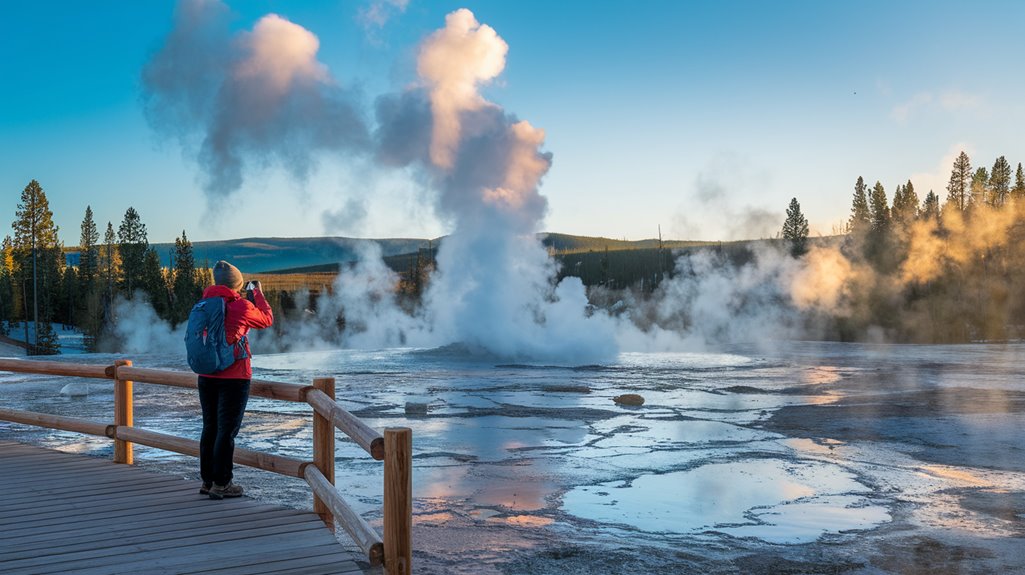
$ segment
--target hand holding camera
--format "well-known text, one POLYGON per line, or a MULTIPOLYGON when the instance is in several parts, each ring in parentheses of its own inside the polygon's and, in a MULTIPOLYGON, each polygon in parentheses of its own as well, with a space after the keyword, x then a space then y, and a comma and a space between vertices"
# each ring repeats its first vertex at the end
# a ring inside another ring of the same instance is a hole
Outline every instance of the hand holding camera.
POLYGON ((256 280, 250 280, 245 286, 245 297, 251 302, 255 303, 255 298, 254 293, 257 291, 262 291, 260 281, 256 280))

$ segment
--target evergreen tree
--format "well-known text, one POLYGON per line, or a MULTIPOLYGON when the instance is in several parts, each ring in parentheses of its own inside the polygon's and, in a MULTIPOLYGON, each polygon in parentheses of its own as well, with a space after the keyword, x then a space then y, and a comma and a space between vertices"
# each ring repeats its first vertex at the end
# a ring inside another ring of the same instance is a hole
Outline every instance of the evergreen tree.
POLYGON ((898 185, 897 190, 894 195, 891 213, 891 218, 895 224, 902 227, 906 226, 916 219, 919 211, 919 199, 910 180, 904 185, 898 185))
POLYGON ((148 248, 144 255, 144 260, 140 280, 140 286, 147 295, 154 309, 158 316, 165 319, 169 317, 169 296, 167 283, 161 267, 158 254, 155 248, 148 248))
POLYGON ((924 200, 919 216, 921 220, 939 221, 940 210, 939 198, 931 189, 924 200))
POLYGON ((138 213, 133 207, 129 207, 118 230, 118 249, 121 259, 121 269, 123 277, 123 285, 126 295, 130 300, 134 295, 134 291, 139 285, 145 264, 146 254, 149 247, 146 229, 138 213))
POLYGON ((987 202, 992 204, 991 200, 991 196, 989 188, 989 175, 985 167, 979 167, 973 175, 971 182, 971 188, 970 205, 980 205, 987 202))
POLYGON ((97 276, 99 268, 99 234, 93 216, 91 206, 87 206, 84 218, 81 224, 79 271, 79 279, 84 289, 90 289, 97 276))
POLYGON ((991 195, 991 203, 995 206, 1000 207, 1005 205, 1010 192, 1011 178, 1011 167, 1003 155, 996 159, 989 177, 989 188, 991 195))
POLYGON ((120 268, 120 260, 117 241, 111 222, 108 222, 103 242, 102 257, 101 262, 103 275, 106 285, 106 297, 108 301, 113 299, 114 289, 119 280, 120 268))
POLYGON ((881 232, 888 228, 890 221, 890 213, 885 190, 881 183, 877 181, 872 190, 869 200, 870 218, 871 228, 873 232, 881 232))
POLYGON ((860 232, 866 230, 870 227, 871 223, 867 194, 867 188, 862 177, 859 176, 856 183, 854 195, 852 203, 851 216, 848 225, 849 232, 860 232))
POLYGON ((956 207, 963 212, 968 208, 970 202, 971 184, 972 174, 970 160, 966 153, 962 151, 955 160, 953 166, 951 176, 947 187, 948 193, 947 202, 956 207))
POLYGON ((8 234, 0 245, 0 334, 5 335, 9 334, 10 323, 13 319, 16 301, 15 297, 14 280, 13 241, 8 234))
POLYGON ((30 353, 37 355, 52 355, 60 353, 60 346, 58 337, 50 321, 41 321, 37 326, 37 330, 35 342, 30 348, 30 353))
POLYGON ((58 316, 64 319, 65 323, 76 325, 78 321, 85 312, 88 295, 81 285, 80 274, 75 267, 69 265, 64 268, 58 299, 60 303, 58 307, 58 316))
POLYGON ((193 248, 183 229, 182 237, 175 239, 174 262, 174 274, 172 294, 172 321, 177 322, 185 321, 192 307, 202 294, 202 287, 199 283, 195 266, 193 248))
POLYGON ((53 222, 45 192, 36 180, 32 180, 23 191, 16 213, 16 219, 12 224, 15 234, 13 241, 13 251, 15 267, 18 271, 17 280, 24 286, 25 302, 25 317, 36 322, 36 346, 30 347, 30 352, 46 353, 51 351, 49 341, 39 339, 45 332, 56 311, 60 273, 64 263, 62 249, 58 239, 58 228, 53 222), (27 309, 30 300, 31 310, 27 309))
POLYGON ((909 219, 914 219, 916 216, 920 208, 920 201, 918 196, 910 179, 909 179, 904 188, 904 210, 906 214, 910 214, 909 219))
POLYGON ((782 238, 790 244, 790 252, 793 257, 799 257, 807 252, 807 240, 809 232, 808 221, 801 211, 800 206, 796 198, 793 198, 790 203, 786 211, 787 216, 782 228, 782 238))
POLYGON ((1019 161, 1015 176, 1015 183, 1012 192, 1012 196, 1016 199, 1020 200, 1025 198, 1025 172, 1023 172, 1022 164, 1019 161))

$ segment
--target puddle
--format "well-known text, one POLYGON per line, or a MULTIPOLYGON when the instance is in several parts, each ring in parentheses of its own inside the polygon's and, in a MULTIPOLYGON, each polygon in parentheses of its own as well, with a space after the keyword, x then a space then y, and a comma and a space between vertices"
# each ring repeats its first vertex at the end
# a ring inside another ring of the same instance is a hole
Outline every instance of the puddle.
POLYGON ((791 462, 778 459, 765 459, 711 464, 680 472, 644 475, 629 482, 619 481, 576 487, 565 494, 562 508, 573 515, 598 522, 627 525, 646 532, 690 534, 715 531, 742 537, 753 537, 774 543, 794 543, 811 542, 828 533, 872 528, 890 518, 888 509, 873 504, 865 496, 871 491, 842 468, 827 463, 791 462))

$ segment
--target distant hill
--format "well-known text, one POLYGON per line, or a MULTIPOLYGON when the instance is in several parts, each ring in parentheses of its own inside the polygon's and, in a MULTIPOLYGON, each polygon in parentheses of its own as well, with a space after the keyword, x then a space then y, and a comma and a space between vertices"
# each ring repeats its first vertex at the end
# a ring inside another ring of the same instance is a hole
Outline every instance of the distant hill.
MULTIPOLYGON (((436 249, 444 239, 404 238, 364 239, 340 237, 270 238, 255 237, 229 240, 192 242, 197 266, 210 265, 221 259, 231 262, 248 274, 255 273, 292 274, 337 272, 343 264, 356 261, 361 244, 378 243, 387 264, 397 271, 407 271, 415 254, 431 245, 436 249)), ((560 259, 577 254, 599 254, 605 251, 616 252, 657 250, 660 240, 650 239, 634 241, 553 233, 539 233, 542 244, 560 259)), ((676 250, 717 244, 712 242, 665 240, 663 246, 665 250, 676 250)), ((162 265, 169 266, 172 261, 174 243, 157 243, 151 244, 158 252, 162 265)), ((73 265, 77 264, 78 254, 74 247, 66 248, 68 262, 73 265)), ((579 260, 570 258, 574 264, 579 260)))
MULTIPOLYGON (((308 238, 249 238, 230 240, 193 242, 193 250, 197 266, 210 265, 221 259, 231 262, 247 273, 263 273, 312 268, 319 268, 357 260, 360 245, 375 243, 379 245, 384 256, 389 256, 417 251, 420 247, 426 247, 428 240, 407 238, 381 239, 362 239, 339 237, 312 237, 308 238)), ((151 244, 157 249, 163 265, 169 265, 174 249, 174 243, 151 244)))
MULTIPOLYGON (((659 245, 659 239, 631 240, 618 240, 601 237, 578 236, 555 233, 540 234, 544 246, 559 254, 567 254, 607 250, 611 251, 632 250, 657 249, 659 245)), ((669 240, 662 240, 663 249, 675 249, 718 244, 716 242, 669 240)))

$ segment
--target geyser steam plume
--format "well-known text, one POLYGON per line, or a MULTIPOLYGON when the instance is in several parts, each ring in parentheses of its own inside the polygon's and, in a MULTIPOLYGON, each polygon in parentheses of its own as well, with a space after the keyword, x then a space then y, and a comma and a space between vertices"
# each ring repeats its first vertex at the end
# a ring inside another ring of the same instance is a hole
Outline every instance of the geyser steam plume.
MULTIPOLYGON (((152 124, 162 131, 175 130, 186 144, 197 131, 201 139, 197 159, 206 177, 205 190, 214 197, 228 194, 242 186, 244 169, 250 164, 277 161, 299 178, 305 177, 319 151, 371 152, 383 166, 404 166, 423 171, 436 194, 435 212, 453 227, 436 258, 438 266, 420 311, 403 329, 373 330, 371 325, 394 318, 387 296, 365 294, 376 302, 373 306, 359 305, 350 285, 337 286, 348 325, 369 327, 357 338, 364 345, 461 343, 506 357, 564 361, 593 361, 616 353, 614 323, 606 316, 588 316, 586 294, 578 278, 555 284, 556 267, 535 237, 548 206, 538 187, 551 165, 551 153, 541 152, 545 132, 512 116, 480 94, 479 88, 504 70, 507 45, 490 26, 480 24, 469 10, 461 9, 447 15, 445 26, 422 41, 417 58, 418 85, 400 94, 382 96, 375 107, 378 123, 372 142, 349 93, 342 89, 316 57, 319 42, 311 32, 274 14, 263 17, 251 31, 232 37, 226 25, 227 8, 217 0, 183 0, 178 6, 175 28, 143 73, 147 107, 152 124), (381 341, 369 341, 367 333, 381 333, 381 341)), ((371 286, 381 286, 381 277, 352 279, 346 273, 338 281, 371 286)), ((383 266, 364 265, 360 269, 385 274, 383 266)))
POLYGON ((244 168, 252 164, 278 164, 302 182, 314 167, 317 152, 355 152, 368 148, 368 129, 351 92, 340 86, 317 57, 320 42, 313 33, 273 13, 261 18, 251 30, 234 35, 228 29, 229 10, 220 0, 181 0, 177 6, 174 29, 141 74, 147 118, 158 132, 179 137, 187 153, 195 155, 204 175, 203 186, 210 200, 228 195, 242 187, 244 168))
POLYGON ((491 27, 478 23, 471 11, 462 8, 446 16, 446 26, 430 35, 420 46, 417 64, 421 85, 402 94, 381 97, 377 106, 379 158, 388 165, 414 165, 426 171, 437 193, 436 212, 454 225, 451 235, 442 243, 437 259, 438 267, 426 295, 422 317, 437 343, 461 342, 505 357, 560 361, 590 361, 610 356, 616 352, 614 327, 607 316, 586 316, 587 298, 580 280, 573 277, 555 285, 556 267, 535 236, 547 210, 547 201, 537 189, 551 165, 552 154, 541 151, 545 132, 512 116, 480 94, 479 86, 496 78, 504 68, 508 46, 491 27))

